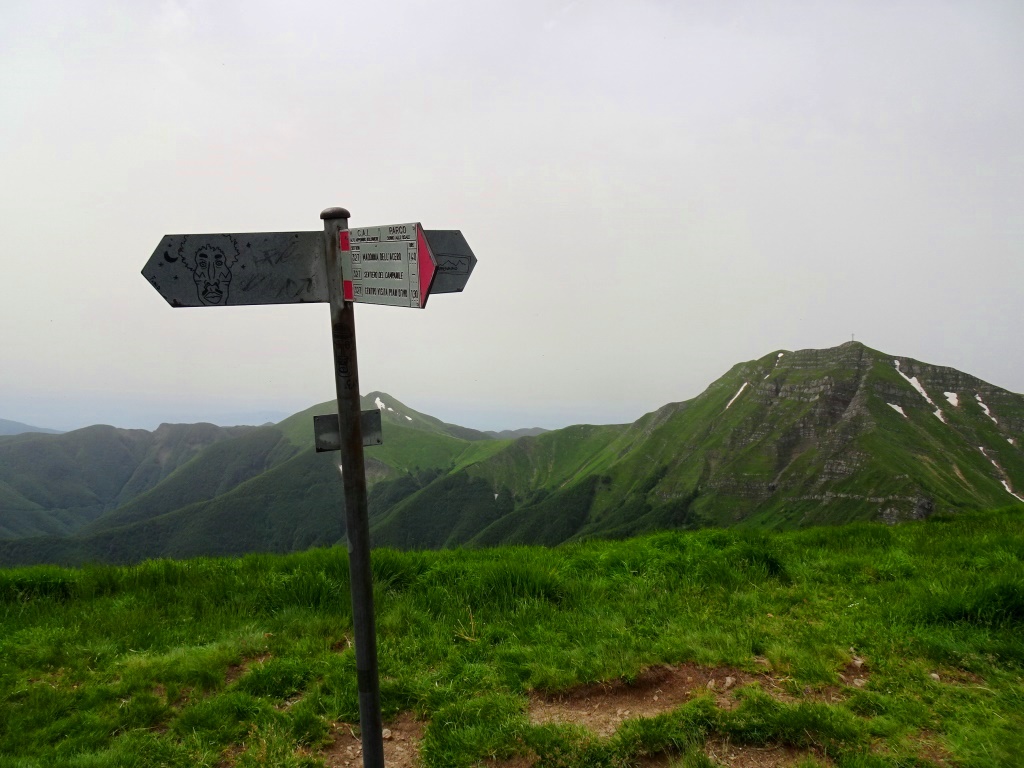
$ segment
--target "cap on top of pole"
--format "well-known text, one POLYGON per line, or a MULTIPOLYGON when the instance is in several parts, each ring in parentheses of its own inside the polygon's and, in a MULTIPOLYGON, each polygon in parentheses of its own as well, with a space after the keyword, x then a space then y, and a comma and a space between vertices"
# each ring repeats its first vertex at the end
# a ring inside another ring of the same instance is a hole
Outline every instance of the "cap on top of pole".
POLYGON ((342 218, 346 219, 350 218, 350 214, 347 209, 339 207, 331 207, 325 209, 321 212, 320 217, 322 220, 326 220, 342 218))

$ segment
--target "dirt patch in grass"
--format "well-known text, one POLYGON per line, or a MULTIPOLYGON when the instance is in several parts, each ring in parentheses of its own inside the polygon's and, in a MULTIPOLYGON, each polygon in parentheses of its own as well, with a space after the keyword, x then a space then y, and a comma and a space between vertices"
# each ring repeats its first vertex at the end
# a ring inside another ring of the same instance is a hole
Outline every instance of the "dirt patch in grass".
POLYGON ((271 653, 264 653, 250 659, 243 659, 242 663, 230 665, 225 674, 225 685, 229 685, 237 680, 247 672, 249 668, 256 664, 262 664, 271 657, 271 653))
MULTIPOLYGON (((781 745, 758 746, 735 744, 723 738, 709 739, 704 748, 705 754, 717 765, 727 768, 790 768, 809 758, 814 758, 821 766, 834 766, 829 759, 816 751, 781 745)), ((661 753, 640 758, 636 764, 640 768, 669 768, 678 762, 679 754, 661 753)), ((507 760, 491 760, 484 763, 487 768, 535 768, 537 756, 523 756, 507 760)))
POLYGON ((484 761, 483 765, 489 768, 533 768, 538 758, 534 755, 529 756, 517 756, 510 759, 499 760, 495 759, 489 759, 484 761))
POLYGON ((642 757, 637 764, 641 768, 669 768, 678 758, 678 756, 665 753, 661 754, 642 757))
POLYGON ((945 747, 938 735, 931 731, 925 730, 910 740, 917 757, 941 768, 946 768, 956 765, 954 758, 945 747))
POLYGON ((717 764, 731 768, 788 768, 812 757, 822 765, 829 766, 834 765, 829 759, 820 754, 810 750, 781 745, 771 745, 759 746, 735 744, 725 739, 709 739, 704 748, 705 754, 717 764))
POLYGON ((217 764, 217 768, 233 768, 239 756, 243 753, 244 749, 241 745, 231 745, 222 751, 221 758, 217 764))
POLYGON ((866 687, 870 674, 870 670, 865 659, 855 654, 839 673, 840 680, 846 685, 858 688, 866 687))
POLYGON ((941 683, 956 685, 982 687, 986 685, 986 680, 981 676, 975 673, 965 670, 957 668, 940 668, 930 674, 931 679, 941 683))
MULTIPOLYGON (((786 690, 785 681, 764 673, 753 673, 730 667, 705 667, 689 664, 654 667, 644 671, 633 682, 619 681, 591 685, 559 693, 537 693, 530 697, 529 717, 533 724, 570 723, 581 725, 604 737, 612 735, 625 720, 640 717, 652 717, 673 710, 696 696, 711 692, 719 709, 732 709, 737 706, 736 689, 755 682, 776 699, 792 702, 800 700, 786 690)), ((829 701, 839 697, 839 690, 806 691, 810 698, 826 697, 829 701)))
MULTIPOLYGON (((390 768, 416 768, 419 764, 418 751, 425 724, 414 719, 411 713, 404 713, 393 722, 385 724, 383 740, 385 764, 390 768)), ((363 766, 361 741, 358 735, 358 727, 344 723, 337 723, 332 728, 333 743, 320 753, 329 768, 359 768, 363 766)))

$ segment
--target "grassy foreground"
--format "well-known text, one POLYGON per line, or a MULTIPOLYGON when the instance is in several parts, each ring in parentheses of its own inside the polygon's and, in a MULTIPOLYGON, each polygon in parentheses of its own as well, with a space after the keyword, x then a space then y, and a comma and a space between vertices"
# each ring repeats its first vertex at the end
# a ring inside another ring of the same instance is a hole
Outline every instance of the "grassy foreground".
MULTIPOLYGON (((649 755, 668 753, 674 766, 708 766, 702 745, 709 739, 809 747, 803 766, 1016 766, 1024 761, 1024 517, 1019 508, 892 527, 864 524, 777 534, 724 530, 660 534, 623 542, 594 542, 563 547, 427 552, 374 551, 384 720, 409 711, 427 723, 419 753, 424 766, 498 765, 519 755, 542 766, 633 766, 649 755), (686 662, 772 673, 788 694, 775 696, 755 682, 734 691, 734 708, 719 708, 710 692, 652 718, 627 720, 607 739, 572 724, 531 724, 530 693, 560 691, 596 681, 631 680, 653 665, 686 662), (864 659, 864 678, 855 685, 839 676, 855 659, 864 659), (834 703, 823 702, 824 690, 839 692, 834 703)), ((39 766, 317 766, 334 721, 358 722, 346 554, 334 548, 292 555, 148 562, 133 567, 33 568, 0 571, 0 768, 39 766)))

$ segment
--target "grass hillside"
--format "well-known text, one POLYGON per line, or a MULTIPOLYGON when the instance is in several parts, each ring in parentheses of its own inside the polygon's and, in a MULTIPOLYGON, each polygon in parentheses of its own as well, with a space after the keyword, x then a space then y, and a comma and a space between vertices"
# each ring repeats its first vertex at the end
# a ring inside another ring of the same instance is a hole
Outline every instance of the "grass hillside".
POLYGON ((110 510, 129 501, 160 483, 178 468, 215 443, 244 433, 251 428, 241 427, 224 428, 209 424, 165 425, 154 431, 126 430, 100 425, 61 434, 23 434, 0 440, 0 539, 46 534, 68 535, 110 510))
MULTIPOLYGON (((875 520, 891 522, 1024 502, 1024 398, 953 369, 886 354, 852 341, 832 349, 775 352, 737 365, 692 400, 666 405, 629 425, 579 425, 514 439, 499 439, 425 415, 381 391, 364 396, 361 407, 380 412, 384 442, 366 449, 371 534, 374 545, 407 548, 559 543, 595 538, 624 538, 654 531, 735 526, 784 529, 875 520)), ((313 416, 335 412, 329 401, 270 426, 224 429, 210 425, 165 425, 153 433, 98 427, 58 436, 24 435, 0 439, 0 564, 130 562, 152 557, 287 551, 337 542, 340 492, 335 457, 313 455, 313 416)))
POLYGON ((1024 501, 1024 398, 960 372, 886 354, 852 342, 833 349, 778 352, 735 366, 694 400, 665 406, 628 426, 576 426, 514 441, 472 465, 461 466, 401 499, 374 524, 375 541, 392 546, 491 545, 506 543, 556 543, 593 537, 625 537, 655 530, 740 525, 768 528, 787 528, 858 521, 919 519, 939 511, 977 510, 1024 501))
MULTIPOLYGON (((596 766, 783 766, 851 768, 1011 767, 1024 755, 1024 521, 1016 508, 897 525, 865 524, 778 533, 734 529, 663 533, 626 541, 577 543, 560 547, 424 552, 373 552, 383 702, 389 766, 459 767, 596 766)), ((30 568, 0 571, 0 768, 40 766, 312 766, 356 764, 358 710, 345 551, 338 547, 290 555, 147 562, 130 567, 30 568)))
MULTIPOLYGON (((70 526, 62 525, 58 511, 20 495, 17 489, 0 483, 0 523, 11 531, 6 542, 0 535, 0 563, 14 565, 44 562, 69 565, 91 562, 131 563, 149 558, 240 554, 246 552, 286 552, 333 544, 344 538, 344 511, 336 454, 313 452, 313 415, 332 413, 334 402, 327 402, 290 417, 276 426, 242 428, 224 433, 218 441, 184 452, 181 440, 155 439, 166 426, 154 433, 97 428, 117 446, 132 438, 144 445, 135 461, 111 460, 109 465, 124 476, 107 476, 108 496, 116 492, 128 501, 99 513, 93 519, 70 526), (22 506, 37 518, 34 527, 12 529, 22 506), (164 457, 159 466, 153 457, 164 457)), ((508 444, 422 414, 379 391, 363 398, 364 407, 375 408, 381 403, 384 444, 366 450, 366 465, 372 514, 426 485, 441 474, 479 461, 508 444)), ((55 453, 52 443, 36 446, 47 461, 69 461, 64 439, 55 453)), ((22 465, 22 471, 40 488, 47 487, 43 477, 22 465)), ((193 435, 222 428, 197 424, 193 435)), ((12 461, 6 469, 13 478, 19 465, 12 461)), ((19 487, 29 485, 23 477, 19 487)))
POLYGON ((469 441, 490 440, 493 436, 480 431, 443 422, 436 418, 414 410, 390 395, 379 391, 374 391, 361 398, 363 409, 377 408, 381 410, 384 423, 396 424, 423 431, 446 435, 469 441))
POLYGON ((297 453, 298 449, 286 443, 280 431, 274 428, 262 427, 253 429, 240 436, 214 444, 185 464, 180 466, 152 489, 135 497, 82 528, 83 535, 121 527, 160 516, 195 503, 205 502, 229 492, 242 483, 260 475, 297 453))
MULTIPOLYGON (((436 418, 419 412, 386 393, 378 391, 373 391, 361 397, 361 409, 366 410, 380 410, 383 428, 386 432, 389 426, 397 426, 423 432, 470 441, 491 439, 486 433, 455 425, 447 424, 436 418)), ((319 404, 289 417, 275 426, 282 431, 290 442, 298 448, 305 448, 312 444, 314 416, 337 414, 337 401, 331 400, 319 404)))

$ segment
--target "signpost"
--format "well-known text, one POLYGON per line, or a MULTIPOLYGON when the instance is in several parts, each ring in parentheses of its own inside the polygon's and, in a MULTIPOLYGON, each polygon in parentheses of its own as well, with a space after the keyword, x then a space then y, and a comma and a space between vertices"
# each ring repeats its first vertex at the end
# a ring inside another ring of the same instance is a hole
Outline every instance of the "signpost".
POLYGON ((323 231, 274 233, 167 235, 161 241, 141 272, 172 307, 220 306, 320 302, 329 302, 338 414, 315 418, 315 442, 317 451, 339 451, 344 490, 363 759, 365 768, 384 768, 381 712, 371 572, 367 499, 363 446, 381 444, 380 411, 361 412, 354 317, 355 302, 424 309, 430 294, 462 291, 477 260, 458 230, 424 230, 418 222, 348 230, 349 211, 339 207, 322 211, 323 231))

